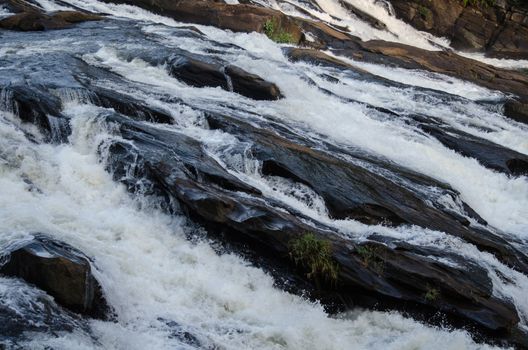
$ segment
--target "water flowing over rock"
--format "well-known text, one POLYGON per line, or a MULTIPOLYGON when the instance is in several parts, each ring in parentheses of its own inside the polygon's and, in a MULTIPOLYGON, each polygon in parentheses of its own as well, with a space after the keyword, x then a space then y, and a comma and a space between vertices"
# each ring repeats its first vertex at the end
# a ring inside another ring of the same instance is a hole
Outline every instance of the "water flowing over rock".
MULTIPOLYGON (((528 225, 528 158, 526 116, 528 77, 523 71, 501 68, 463 56, 455 49, 482 41, 471 37, 476 16, 496 10, 459 6, 445 9, 447 16, 441 21, 429 14, 411 17, 412 25, 441 30, 463 26, 466 34, 452 47, 395 19, 392 7, 374 0, 364 2, 293 0, 289 1, 43 0, 10 0, 0 7, 0 119, 0 348, 44 348, 275 349, 382 349, 397 347, 476 349, 507 347, 528 348, 528 258, 526 229, 528 225), (420 42, 415 45, 405 36, 411 33, 420 42)), ((512 46, 499 37, 481 45, 511 58, 512 46)), ((404 8, 420 11, 417 3, 392 1, 399 17, 404 8)))

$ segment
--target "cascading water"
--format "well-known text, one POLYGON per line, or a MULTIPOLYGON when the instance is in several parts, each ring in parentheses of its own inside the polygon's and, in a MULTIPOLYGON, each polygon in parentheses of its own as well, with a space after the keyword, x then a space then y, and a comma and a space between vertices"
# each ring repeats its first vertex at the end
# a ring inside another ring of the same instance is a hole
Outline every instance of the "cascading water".
MULTIPOLYGON (((513 302, 520 319, 520 329, 528 329, 528 277, 475 245, 440 231, 412 225, 365 224, 351 219, 331 217, 323 197, 304 183, 264 173, 262 162, 252 152, 252 142, 210 126, 205 111, 229 115, 237 111, 237 118, 278 133, 282 128, 338 158, 372 168, 382 161, 446 184, 461 194, 456 198, 422 182, 412 182, 398 171, 376 169, 384 177, 427 200, 431 207, 442 208, 481 226, 464 209, 465 202, 487 222, 486 227, 526 253, 528 238, 528 177, 513 176, 489 169, 474 158, 457 153, 413 124, 412 114, 423 114, 456 130, 528 155, 528 126, 504 118, 499 104, 504 95, 460 80, 439 75, 344 60, 385 80, 366 81, 333 68, 288 60, 281 47, 259 33, 239 34, 199 25, 200 36, 186 25, 132 6, 108 4, 92 0, 35 1, 46 10, 61 10, 75 7, 110 15, 103 24, 88 23, 60 32, 26 33, 6 32, 0 34, 0 82, 3 87, 29 80, 33 86, 49 86, 62 105, 61 117, 48 115, 51 138, 46 142, 36 126, 23 122, 9 89, 0 90, 0 248, 42 231, 83 251, 93 262, 94 274, 102 286, 109 304, 115 309, 115 321, 81 320, 70 314, 60 314, 63 322, 73 325, 74 331, 36 332, 21 339, 5 339, 7 347, 35 349, 352 349, 487 349, 493 347, 475 342, 467 331, 429 326, 394 312, 355 310, 330 317, 321 305, 281 290, 269 274, 207 239, 203 229, 177 208, 168 213, 159 197, 142 188, 133 195, 108 172, 113 142, 131 143, 103 118, 114 110, 96 105, 97 96, 80 85, 112 91, 166 112, 173 120, 173 124, 142 123, 153 130, 177 132, 199 142, 205 153, 237 179, 261 191, 264 204, 278 210, 296 212, 308 225, 324 225, 350 241, 361 242, 376 233, 424 248, 434 248, 461 257, 483 268, 492 282, 492 295, 513 302), (233 64, 277 84, 286 98, 276 101, 254 101, 232 92, 234 83, 228 77, 229 89, 192 87, 169 75, 167 64, 153 64, 150 56, 179 50, 233 64), (66 118, 72 131, 67 142, 60 143, 66 118), (72 76, 63 73, 78 66, 82 68, 72 76), (362 162, 347 155, 358 154, 370 161, 362 162), (108 74, 97 76, 97 68, 108 74)), ((267 3, 286 12, 286 2, 313 15, 350 28, 352 33, 367 39, 378 38, 409 43, 432 50, 449 45, 445 41, 424 35, 395 19, 381 2, 354 0, 354 5, 384 21, 389 31, 379 31, 348 15, 337 1, 315 1, 320 9, 308 8, 301 0, 267 3)), ((46 311, 46 294, 18 280, 1 277, 0 282, 0 307, 22 313, 31 305, 35 325, 46 322, 38 316, 46 311)), ((430 256, 440 262, 456 266, 458 261, 430 256)), ((133 162, 124 177, 132 178, 137 164, 133 162)), ((9 14, 0 7, 0 17, 9 14)))

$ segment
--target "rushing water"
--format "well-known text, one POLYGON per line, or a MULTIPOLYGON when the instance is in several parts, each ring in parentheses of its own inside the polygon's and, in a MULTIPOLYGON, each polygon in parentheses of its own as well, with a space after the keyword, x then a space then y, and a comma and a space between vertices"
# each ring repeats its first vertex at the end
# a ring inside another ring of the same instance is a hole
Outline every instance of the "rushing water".
MULTIPOLYGON (((462 255, 486 268, 494 286, 493 294, 513 300, 525 326, 528 320, 528 277, 505 266, 493 256, 444 233, 413 227, 368 226, 352 220, 334 220, 329 217, 323 199, 307 187, 260 174, 259 163, 248 155, 229 151, 245 146, 230 134, 206 128, 201 110, 238 110, 262 122, 282 123, 307 139, 321 140, 374 155, 429 176, 453 187, 491 226, 501 230, 525 251, 528 239, 528 178, 513 177, 487 169, 474 159, 460 155, 405 122, 367 107, 383 107, 402 114, 419 113, 438 119, 454 128, 528 154, 528 127, 505 119, 499 106, 503 94, 444 76, 349 61, 358 67, 401 84, 387 85, 374 81, 364 81, 331 68, 289 62, 279 46, 260 34, 238 34, 203 26, 196 26, 205 36, 189 36, 185 25, 131 6, 102 4, 94 0, 36 1, 47 10, 67 9, 71 5, 114 16, 103 23, 85 23, 75 29, 34 34, 0 33, 0 80, 4 85, 22 80, 57 86, 56 93, 64 103, 64 114, 70 118, 72 133, 67 144, 34 143, 27 135, 40 136, 37 129, 20 123, 7 95, 0 94, 0 247, 35 232, 45 232, 82 250, 94 260, 95 273, 117 315, 117 322, 89 321, 87 327, 71 333, 37 334, 21 346, 28 348, 183 349, 189 348, 248 349, 483 349, 490 347, 474 343, 467 332, 426 326, 398 314, 358 310, 334 317, 327 316, 322 306, 279 290, 270 276, 233 253, 220 253, 205 239, 188 240, 190 236, 202 237, 201 229, 179 214, 170 216, 160 210, 155 200, 139 195, 133 196, 112 179, 101 160, 100 146, 116 137, 110 128, 96 118, 104 109, 92 105, 89 97, 61 72, 69 64, 64 55, 71 55, 91 66, 106 68, 127 80, 98 79, 92 85, 109 88, 167 111, 174 119, 174 125, 152 125, 157 128, 175 128, 200 141, 208 152, 235 176, 261 190, 265 197, 273 199, 339 231, 344 236, 359 240, 375 231, 423 246, 433 246, 462 255), (276 83, 286 97, 278 101, 256 101, 216 88, 192 88, 171 77, 164 66, 151 65, 139 53, 162 47, 220 58, 276 83), (185 106, 167 99, 167 95, 187 102, 185 106), (191 334, 189 342, 174 334, 191 334)), ((318 17, 350 27, 352 33, 362 37, 403 41, 432 50, 449 44, 443 40, 429 37, 396 20, 380 2, 364 0, 352 3, 386 23, 390 32, 377 31, 344 13, 337 1, 317 1, 322 11, 308 9, 318 17)), ((41 292, 10 278, 0 279, 0 302, 17 310, 41 292)), ((459 204, 416 187, 442 206, 459 211, 459 204)), ((278 8, 277 2, 265 2, 278 8)))

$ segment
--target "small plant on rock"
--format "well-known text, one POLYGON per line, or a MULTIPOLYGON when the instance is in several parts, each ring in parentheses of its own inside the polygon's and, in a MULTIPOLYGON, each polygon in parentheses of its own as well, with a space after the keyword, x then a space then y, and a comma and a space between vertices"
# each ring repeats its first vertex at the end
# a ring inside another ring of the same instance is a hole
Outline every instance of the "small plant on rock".
POLYGON ((477 6, 477 5, 485 7, 495 5, 495 0, 462 0, 464 7, 467 7, 468 5, 477 6))
POLYGON ((428 16, 430 16, 430 11, 427 7, 420 5, 418 8, 418 12, 420 16, 423 20, 427 20, 428 16))
POLYGON ((425 300, 429 302, 433 302, 437 300, 438 299, 440 295, 440 291, 436 288, 432 287, 428 285, 427 288, 427 290, 424 296, 425 300))
POLYGON ((318 238, 312 233, 307 233, 291 241, 289 249, 291 259, 297 264, 308 270, 307 277, 315 281, 317 286, 320 287, 320 279, 323 279, 331 283, 336 283, 338 276, 338 266, 332 258, 332 248, 330 242, 318 238))
POLYGON ((382 274, 384 269, 384 259, 380 257, 382 255, 382 251, 380 247, 373 247, 364 245, 356 247, 356 251, 359 255, 361 257, 362 261, 365 266, 370 268, 379 274, 382 274))
POLYGON ((272 40, 278 43, 295 43, 293 36, 289 33, 281 29, 272 18, 271 20, 267 20, 264 24, 264 33, 272 40))

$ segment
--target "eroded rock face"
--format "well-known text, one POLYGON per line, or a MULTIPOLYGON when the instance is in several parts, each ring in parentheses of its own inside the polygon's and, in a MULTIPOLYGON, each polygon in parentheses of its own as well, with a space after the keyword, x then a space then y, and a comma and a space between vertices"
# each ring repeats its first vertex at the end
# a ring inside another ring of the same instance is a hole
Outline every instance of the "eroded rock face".
POLYGON ((488 55, 497 57, 528 58, 528 10, 513 6, 504 1, 498 2, 492 6, 472 5, 464 7, 462 1, 456 0, 430 0, 426 1, 410 0, 391 0, 397 16, 421 30, 427 31, 436 35, 450 38, 454 48, 462 50, 485 51, 488 55))
POLYGON ((98 282, 92 274, 89 260, 79 251, 63 243, 48 238, 42 235, 37 235, 34 239, 28 242, 22 242, 13 246, 11 250, 3 254, 3 262, 0 267, 0 274, 5 276, 18 277, 38 287, 54 297, 57 303, 74 312, 97 318, 106 319, 109 314, 109 308, 103 296, 102 289, 98 282))

